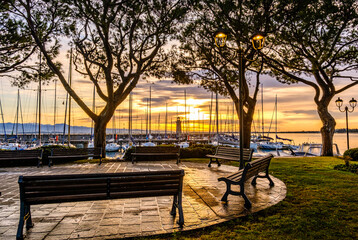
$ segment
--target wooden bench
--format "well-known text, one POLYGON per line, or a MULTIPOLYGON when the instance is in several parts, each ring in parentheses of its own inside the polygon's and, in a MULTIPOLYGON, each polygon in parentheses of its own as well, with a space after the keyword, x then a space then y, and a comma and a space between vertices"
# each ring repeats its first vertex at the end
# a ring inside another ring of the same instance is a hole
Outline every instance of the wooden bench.
MULTIPOLYGON (((218 159, 222 159, 231 161, 235 161, 240 162, 240 150, 241 149, 232 147, 224 146, 218 146, 214 155, 207 155, 205 156, 210 158, 210 160, 208 166, 209 167, 211 167, 212 159, 215 158, 218 165, 218 166, 222 166, 221 165, 218 159)), ((254 149, 243 149, 243 158, 244 162, 250 162, 252 158, 253 150, 254 149)))
POLYGON ((38 168, 41 164, 42 166, 42 160, 43 150, 41 149, 37 149, 35 150, 10 150, 0 151, 0 161, 10 161, 29 160, 36 160, 37 162, 37 166, 38 168))
POLYGON ((100 165, 102 162, 102 149, 100 148, 53 148, 51 151, 51 156, 48 156, 49 162, 48 167, 49 165, 49 167, 53 165, 53 160, 60 159, 86 159, 90 157, 95 158, 93 159, 99 158, 100 160, 100 165))
POLYGON ((181 163, 180 162, 180 147, 178 146, 151 146, 153 147, 137 146, 139 147, 135 147, 134 153, 130 154, 132 155, 132 163, 133 165, 134 161, 137 161, 137 156, 147 156, 145 157, 154 156, 175 156, 177 160, 177 164, 181 163))
POLYGON ((221 200, 222 201, 227 202, 227 198, 229 194, 234 195, 240 195, 244 198, 245 202, 245 207, 249 209, 252 205, 251 203, 245 194, 244 189, 244 185, 245 181, 252 177, 254 177, 251 183, 254 187, 256 184, 256 178, 268 178, 270 187, 274 186, 274 183, 270 177, 268 171, 271 159, 273 158, 273 154, 269 154, 269 155, 253 161, 247 164, 244 169, 241 170, 227 177, 222 177, 217 180, 220 181, 225 181, 227 189, 221 200), (231 185, 240 185, 240 192, 235 191, 231 190, 231 185), (266 173, 263 176, 258 174, 262 172, 266 173))
POLYGON ((20 216, 17 234, 17 239, 23 239, 23 228, 26 221, 26 229, 33 227, 31 216, 30 206, 36 204, 59 203, 65 202, 84 201, 130 198, 145 197, 168 196, 173 196, 173 202, 170 214, 175 217, 177 208, 178 208, 179 218, 178 224, 182 227, 184 223, 184 219, 182 207, 182 194, 184 170, 171 170, 167 171, 135 172, 110 173, 90 174, 60 175, 24 176, 20 176, 18 181, 20 192, 20 216))

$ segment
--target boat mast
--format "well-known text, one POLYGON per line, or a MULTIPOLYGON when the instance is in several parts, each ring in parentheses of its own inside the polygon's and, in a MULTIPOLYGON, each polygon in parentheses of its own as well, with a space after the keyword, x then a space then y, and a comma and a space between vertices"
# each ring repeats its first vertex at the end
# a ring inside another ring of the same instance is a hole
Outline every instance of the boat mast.
POLYGON ((186 89, 184 89, 185 106, 185 109, 184 122, 186 137, 186 141, 187 139, 188 132, 187 119, 187 113, 186 109, 187 111, 186 102, 186 89))
POLYGON ((149 136, 151 136, 151 87, 150 85, 149 96, 149 136))
POLYGON ((277 145, 277 128, 278 130, 277 121, 277 114, 278 108, 277 104, 278 104, 277 98, 277 94, 276 93, 275 100, 275 128, 276 138, 275 136, 276 142, 276 147, 277 145))
MULTIPOLYGON (((96 87, 94 84, 93 91, 93 95, 92 108, 92 112, 95 113, 96 113, 95 108, 95 95, 96 87)), ((91 127, 91 131, 90 140, 92 140, 93 133, 94 123, 93 119, 92 118, 91 127)))
POLYGON ((149 126, 148 128, 149 124, 149 100, 147 97, 146 102, 145 118, 146 132, 146 138, 148 137, 149 139, 149 126))
POLYGON ((1 98, 0 101, 0 105, 2 120, 4 132, 4 141, 7 141, 6 131, 4 119, 3 108, 2 107, 1 98))
POLYGON ((166 107, 165 122, 165 134, 164 138, 167 138, 167 127, 168 113, 168 104, 166 101, 166 107))
POLYGON ((40 62, 39 69, 39 85, 38 89, 39 89, 38 95, 39 95, 38 101, 39 111, 38 109, 39 117, 38 115, 39 120, 38 133, 39 144, 41 147, 41 89, 42 91, 41 86, 41 76, 42 68, 41 70, 42 66, 42 60, 41 51, 39 57, 40 58, 39 61, 40 62))
POLYGON ((262 126, 261 124, 262 128, 262 136, 264 136, 264 118, 263 103, 263 85, 261 82, 261 109, 262 107, 261 112, 262 116, 261 121, 262 119, 262 126))
MULTIPOLYGON (((71 124, 71 95, 69 95, 69 102, 68 123, 68 146, 70 146, 70 142, 71 128, 70 130, 71 124)), ((72 49, 71 47, 70 54, 70 58, 69 75, 69 85, 71 88, 72 76, 72 49)))
POLYGON ((55 87, 54 102, 54 131, 53 133, 55 138, 56 132, 56 104, 57 100, 56 102, 57 98, 57 78, 55 81, 55 87))
POLYGON ((128 111, 129 117, 128 130, 128 134, 129 140, 131 139, 132 135, 132 93, 130 93, 129 96, 129 113, 128 111))
POLYGON ((211 99, 209 109, 209 134, 208 141, 210 141, 211 137, 211 133, 212 117, 212 113, 213 97, 213 92, 211 92, 211 99))
POLYGON ((217 141, 219 141, 219 113, 218 98, 218 93, 216 90, 216 133, 217 141))

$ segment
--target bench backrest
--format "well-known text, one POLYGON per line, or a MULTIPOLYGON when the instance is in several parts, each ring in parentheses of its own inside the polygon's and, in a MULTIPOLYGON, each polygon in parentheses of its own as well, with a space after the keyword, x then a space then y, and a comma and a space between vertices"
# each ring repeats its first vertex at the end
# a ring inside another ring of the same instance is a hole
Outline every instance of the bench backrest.
POLYGON ((101 148, 53 148, 51 151, 51 156, 68 156, 85 155, 92 154, 90 155, 100 156, 101 154, 101 148))
POLYGON ((19 158, 19 159, 24 158, 32 158, 37 159, 42 158, 42 154, 43 150, 41 149, 37 149, 35 150, 10 150, 0 151, 0 159, 19 158))
POLYGON ((176 195, 182 191, 182 186, 184 170, 173 170, 169 171, 135 172, 92 174, 58 175, 38 176, 19 176, 20 200, 30 204, 57 203, 75 201, 100 200, 122 198, 127 198, 153 196, 159 196, 176 195))
POLYGON ((179 153, 180 149, 180 147, 178 146, 138 146, 136 147, 135 148, 135 153, 179 153))
MULTIPOLYGON (((218 146, 215 155, 227 156, 232 157, 236 157, 239 161, 240 157, 240 150, 241 149, 232 147, 224 146, 218 146)), ((247 161, 251 159, 252 158, 253 150, 254 149, 245 149, 244 147, 243 152, 243 159, 247 161)))
POLYGON ((245 181, 250 178, 257 175, 261 172, 267 171, 269 167, 271 159, 274 157, 272 156, 274 155, 270 154, 266 156, 253 161, 247 164, 244 169, 243 172, 244 181, 245 181))

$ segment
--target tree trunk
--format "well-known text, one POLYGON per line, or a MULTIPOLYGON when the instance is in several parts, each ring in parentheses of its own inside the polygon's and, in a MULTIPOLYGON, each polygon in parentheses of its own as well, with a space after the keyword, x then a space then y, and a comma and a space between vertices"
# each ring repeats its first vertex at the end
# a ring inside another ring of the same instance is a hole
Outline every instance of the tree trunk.
POLYGON ((107 122, 102 119, 104 118, 99 118, 97 122, 95 122, 94 129, 94 147, 98 148, 102 148, 102 157, 105 158, 106 154, 105 148, 106 144, 106 128, 108 121, 107 122))
POLYGON ((319 116, 323 124, 323 125, 320 131, 321 132, 322 140, 322 156, 333 156, 333 137, 335 130, 336 123, 335 120, 328 111, 328 107, 323 105, 317 107, 319 116))
POLYGON ((252 117, 253 116, 248 116, 247 114, 243 114, 245 115, 244 120, 244 127, 243 138, 244 136, 243 148, 245 148, 249 149, 250 147, 251 135, 252 117))
MULTIPOLYGON (((248 105, 247 112, 244 111, 244 124, 243 128, 244 132, 242 133, 243 135, 244 140, 243 143, 243 148, 250 148, 251 136, 251 129, 253 120, 253 116, 255 111, 256 100, 253 100, 252 98, 252 100, 245 103, 245 105, 248 105)), ((238 118, 240 118, 239 113, 239 106, 238 101, 234 101, 236 110, 236 115, 237 113, 238 118)))

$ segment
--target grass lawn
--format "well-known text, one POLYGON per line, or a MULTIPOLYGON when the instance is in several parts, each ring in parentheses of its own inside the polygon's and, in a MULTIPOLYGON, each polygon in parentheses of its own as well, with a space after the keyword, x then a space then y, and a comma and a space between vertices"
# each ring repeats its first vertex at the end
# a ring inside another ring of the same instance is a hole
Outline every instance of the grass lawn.
MULTIPOLYGON (((273 239, 358 239, 358 174, 336 170, 332 169, 335 165, 343 163, 343 160, 331 157, 315 157, 313 158, 276 158, 272 160, 270 168, 270 173, 284 182, 287 186, 287 197, 280 203, 270 208, 248 216, 204 229, 151 238, 152 239, 273 239)), ((197 159, 186 160, 189 161, 200 161, 207 162, 207 160, 197 159)))

